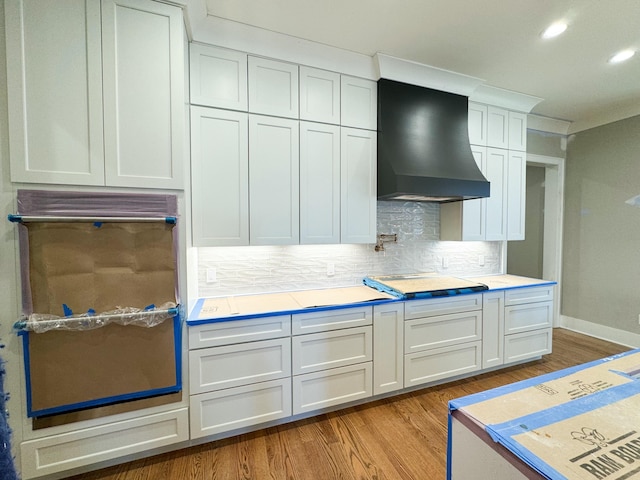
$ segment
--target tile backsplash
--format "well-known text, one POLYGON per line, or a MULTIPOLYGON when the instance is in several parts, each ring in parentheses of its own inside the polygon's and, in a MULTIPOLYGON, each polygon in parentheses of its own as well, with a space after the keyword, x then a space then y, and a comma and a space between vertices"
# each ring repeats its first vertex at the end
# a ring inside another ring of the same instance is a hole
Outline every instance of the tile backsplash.
POLYGON ((501 273, 502 242, 439 242, 439 205, 434 203, 380 201, 377 205, 377 234, 397 234, 397 243, 384 243, 384 251, 376 252, 372 244, 308 245, 198 248, 198 297, 208 297, 275 292, 282 291, 357 285, 361 283, 364 276, 404 273, 437 272, 443 275, 476 276, 501 273), (207 282, 207 270, 215 270, 215 281, 207 282), (335 272, 330 274, 331 266, 335 272))

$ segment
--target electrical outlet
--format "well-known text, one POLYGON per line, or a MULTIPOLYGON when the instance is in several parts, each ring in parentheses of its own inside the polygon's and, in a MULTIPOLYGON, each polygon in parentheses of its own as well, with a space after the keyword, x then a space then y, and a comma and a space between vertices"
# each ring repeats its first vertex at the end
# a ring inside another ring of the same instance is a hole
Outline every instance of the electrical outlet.
POLYGON ((638 316, 638 323, 640 326, 640 313, 638 316))
POLYGON ((329 276, 330 277, 335 275, 335 264, 333 263, 328 263, 327 266, 327 276, 329 276))
POLYGON ((443 257, 442 260, 442 267, 444 268, 448 268, 449 266, 449 261, 448 257, 443 257))
POLYGON ((217 273, 216 268, 207 268, 206 271, 206 283, 215 283, 217 280, 217 273))
POLYGON ((480 266, 484 266, 485 264, 485 259, 484 255, 480 254, 478 257, 478 265, 480 266))

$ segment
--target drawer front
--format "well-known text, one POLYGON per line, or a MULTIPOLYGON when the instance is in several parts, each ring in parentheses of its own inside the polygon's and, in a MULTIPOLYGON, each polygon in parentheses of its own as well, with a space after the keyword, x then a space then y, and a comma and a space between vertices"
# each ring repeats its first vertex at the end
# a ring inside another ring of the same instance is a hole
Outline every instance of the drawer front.
POLYGON ((367 326, 292 337, 292 352, 293 374, 295 375, 359 363, 372 361, 372 326, 367 326))
POLYGON ((188 411, 186 407, 181 409, 83 429, 29 441, 25 441, 20 444, 21 455, 22 478, 27 479, 47 475, 130 455, 165 446, 188 441, 189 437, 189 426, 188 411))
POLYGON ((548 286, 528 287, 509 289, 505 290, 505 305, 511 305, 547 301, 553 300, 554 285, 548 286))
POLYGON ((420 300, 410 300, 405 302, 405 320, 462 312, 477 310, 482 310, 482 294, 465 294, 441 298, 436 298, 420 300))
POLYGON ((278 339, 190 351, 189 356, 190 378, 190 394, 200 393, 286 377, 291 375, 291 347, 290 338, 278 339))
POLYGON ((291 378, 277 380, 196 395, 190 396, 190 423, 192 439, 204 437, 287 417, 291 415, 291 378))
POLYGON ((345 309, 329 310, 311 313, 295 314, 292 317, 292 334, 295 335, 320 332, 368 325, 372 325, 373 311, 372 306, 357 307, 345 309))
POLYGON ((232 321, 219 322, 188 327, 189 339, 189 348, 193 349, 227 345, 236 343, 271 339, 289 336, 291 332, 291 315, 278 316, 232 321))
POLYGON ((553 301, 509 306, 505 307, 505 335, 543 328, 552 327, 553 311, 553 301))
POLYGON ((481 341, 413 353, 405 356, 405 372, 404 387, 408 387, 432 382, 476 371, 481 368, 481 341))
POLYGON ((404 350, 405 354, 451 345, 482 340, 482 311, 472 311, 470 312, 452 314, 405 321, 404 350))
POLYGON ((532 331, 505 336, 504 344, 505 358, 505 363, 508 363, 527 360, 551 353, 552 349, 552 328, 532 331))
POLYGON ((370 362, 338 368, 293 377, 293 415, 329 407, 369 397, 372 395, 372 364, 370 362))

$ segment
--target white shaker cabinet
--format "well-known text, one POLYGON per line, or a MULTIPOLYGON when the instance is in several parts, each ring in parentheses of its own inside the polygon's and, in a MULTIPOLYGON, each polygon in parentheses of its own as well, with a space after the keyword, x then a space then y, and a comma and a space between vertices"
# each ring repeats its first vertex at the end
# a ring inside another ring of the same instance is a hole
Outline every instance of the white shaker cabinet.
POLYGON ((182 188, 183 167, 184 105, 183 24, 182 13, 179 8, 149 0, 103 0, 102 7, 103 31, 103 75, 106 184, 112 186, 144 186, 158 188, 182 188))
POLYGON ((183 31, 182 13, 179 8, 149 0, 66 0, 62 8, 59 2, 43 2, 31 0, 13 0, 6 3, 7 47, 12 53, 8 58, 8 76, 11 170, 11 181, 62 184, 122 186, 179 189, 183 187, 184 94, 183 31))
POLYGON ((291 118, 299 118, 298 105, 299 91, 298 65, 258 57, 248 56, 248 81, 249 111, 253 113, 291 118))
POLYGON ((279 245, 299 243, 299 122, 294 120, 256 115, 249 115, 249 183, 250 199, 249 203, 250 221, 250 245, 279 245))
POLYGON ((95 185, 104 185, 104 167, 100 3, 81 0, 64 2, 64 8, 57 2, 45 2, 34 0, 11 0, 5 2, 5 13, 7 52, 7 74, 9 125, 9 141, 11 165, 11 181, 26 182, 95 185))
POLYGON ((247 53, 202 44, 190 43, 190 98, 191 104, 208 106, 243 111, 247 111, 248 107, 247 88, 247 53))
POLYGON ((526 194, 526 153, 521 151, 509 151, 508 155, 507 178, 507 196, 506 200, 507 222, 507 240, 525 240, 526 194))
POLYGON ((490 368, 504 364, 504 291, 483 292, 483 311, 482 336, 483 342, 482 347, 482 368, 490 368))
POLYGON ((373 394, 376 395, 403 389, 404 383, 404 302, 377 305, 373 306, 373 394))
POLYGON ((193 106, 191 110, 192 197, 193 246, 218 246, 231 245, 240 246, 249 244, 249 185, 248 146, 248 113, 193 106))
POLYGON ((468 125, 469 141, 472 146, 487 146, 487 138, 488 128, 487 123, 488 107, 485 105, 473 102, 469 102, 468 109, 468 125))
POLYGON ((506 207, 508 150, 493 148, 487 148, 487 154, 485 176, 490 183, 491 192, 490 196, 485 199, 486 203, 486 227, 485 240, 490 241, 505 240, 507 232, 506 220, 507 222, 506 207))
POLYGON ((340 128, 336 125, 330 125, 307 122, 300 122, 300 244, 335 244, 340 243, 340 128))
POLYGON ((505 149, 509 149, 509 113, 507 110, 491 106, 488 106, 487 113, 487 146, 492 147, 505 149))
POLYGON ((375 81, 342 75, 341 80, 341 126, 360 128, 371 130, 377 130, 377 84, 375 81))
POLYGON ((299 89, 300 119, 310 121, 340 125, 340 82, 341 78, 339 73, 303 66, 299 67, 300 82, 299 89))
POLYGON ((526 139, 527 131, 526 127, 527 123, 527 114, 525 113, 511 111, 508 113, 509 129, 509 150, 512 150, 524 152, 526 151, 527 137, 526 139))
POLYGON ((341 127, 341 243, 376 243, 376 185, 377 133, 372 131, 341 127))

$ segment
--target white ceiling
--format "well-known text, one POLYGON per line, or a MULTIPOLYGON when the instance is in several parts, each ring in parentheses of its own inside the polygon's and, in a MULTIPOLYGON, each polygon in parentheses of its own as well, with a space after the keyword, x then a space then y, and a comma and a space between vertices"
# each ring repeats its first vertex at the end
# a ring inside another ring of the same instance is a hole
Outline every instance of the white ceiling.
POLYGON ((483 79, 486 84, 543 98, 531 113, 574 122, 572 131, 640 114, 640 52, 625 64, 609 65, 606 60, 619 49, 640 48, 640 0, 253 0, 204 0, 209 15, 371 56, 378 52, 483 79), (568 21, 569 27, 561 37, 544 41, 538 35, 547 25, 558 20, 568 21))

